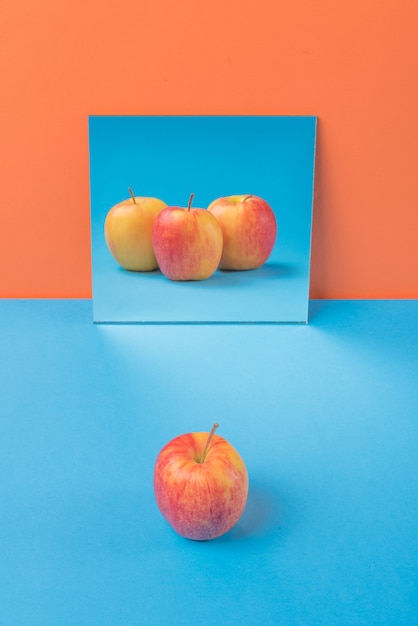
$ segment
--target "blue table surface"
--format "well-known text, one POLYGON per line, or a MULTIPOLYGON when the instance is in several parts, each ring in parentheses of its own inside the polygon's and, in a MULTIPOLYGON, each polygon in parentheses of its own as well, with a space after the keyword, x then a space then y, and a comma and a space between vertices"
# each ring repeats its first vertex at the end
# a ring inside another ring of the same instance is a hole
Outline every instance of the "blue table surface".
POLYGON ((0 305, 1 332, 0 501, 0 626, 263 625, 394 625, 418 623, 418 301, 311 301, 310 325, 93 325, 90 300, 1 300, 0 305), (220 433, 238 449, 246 463, 251 481, 247 507, 240 521, 225 537, 209 542, 191 542, 176 535, 159 513, 154 500, 152 480, 155 457, 166 442, 182 432, 209 430, 216 419, 220 433))

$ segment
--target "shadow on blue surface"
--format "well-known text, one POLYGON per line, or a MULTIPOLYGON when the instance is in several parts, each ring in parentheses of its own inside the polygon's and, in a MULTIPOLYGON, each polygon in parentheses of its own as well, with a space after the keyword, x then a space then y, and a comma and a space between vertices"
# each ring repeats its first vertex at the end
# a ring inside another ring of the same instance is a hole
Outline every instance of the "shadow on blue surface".
POLYGON ((267 263, 255 270, 237 271, 220 270, 219 275, 233 276, 235 275, 240 277, 257 278, 257 280, 261 278, 285 278, 293 276, 297 273, 296 268, 294 265, 287 263, 267 263))
MULTIPOLYGON (((195 288, 206 288, 220 285, 231 286, 235 284, 244 285, 263 278, 284 279, 294 276, 298 273, 296 266, 288 263, 267 263, 258 269, 237 271, 235 270, 218 270, 208 279, 201 281, 171 281, 167 278, 167 283, 179 287, 186 285, 191 285, 195 288)), ((155 270, 148 272, 141 272, 129 271, 117 266, 116 270, 120 275, 132 277, 132 280, 142 281, 145 280, 150 281, 161 280, 162 274, 160 270, 155 270)))
POLYGON ((238 523, 225 535, 219 538, 217 541, 231 541, 240 540, 248 538, 267 538, 275 533, 280 528, 283 515, 282 510, 282 506, 276 494, 271 491, 257 487, 250 487, 246 507, 238 523))
POLYGON ((322 311, 325 306, 325 300, 309 300, 309 322, 310 322, 314 319, 319 315, 320 315, 322 311))

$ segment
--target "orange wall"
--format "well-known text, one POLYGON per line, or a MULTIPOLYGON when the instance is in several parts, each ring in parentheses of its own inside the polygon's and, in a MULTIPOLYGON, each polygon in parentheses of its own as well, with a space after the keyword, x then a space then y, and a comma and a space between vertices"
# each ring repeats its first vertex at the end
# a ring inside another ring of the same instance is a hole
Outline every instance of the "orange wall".
POLYGON ((312 258, 311 298, 418 298, 418 54, 417 38, 418 6, 415 0, 352 0, 343 4, 330 0, 213 0, 203 3, 192 0, 86 0, 1 0, 0 11, 0 297, 91 297, 87 114, 317 114, 319 119, 312 258))

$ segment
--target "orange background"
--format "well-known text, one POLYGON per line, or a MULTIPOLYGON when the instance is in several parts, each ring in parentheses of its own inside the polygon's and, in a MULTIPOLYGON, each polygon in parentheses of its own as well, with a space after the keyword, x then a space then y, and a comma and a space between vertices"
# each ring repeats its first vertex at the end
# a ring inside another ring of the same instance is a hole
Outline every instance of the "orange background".
POLYGON ((319 119, 312 255, 311 298, 417 298, 418 292, 418 52, 417 39, 418 5, 415 0, 353 0, 344 4, 329 0, 213 0, 203 3, 192 0, 105 0, 1 0, 0 15, 0 194, 0 297, 91 297, 87 115, 92 114, 317 114, 319 119))

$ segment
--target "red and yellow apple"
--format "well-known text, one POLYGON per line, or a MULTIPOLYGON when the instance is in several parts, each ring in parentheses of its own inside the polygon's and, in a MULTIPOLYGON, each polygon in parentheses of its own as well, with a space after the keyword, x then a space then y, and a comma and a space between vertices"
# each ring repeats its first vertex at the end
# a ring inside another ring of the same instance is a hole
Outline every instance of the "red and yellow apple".
POLYGON ((197 432, 180 435, 165 445, 157 456, 154 472, 154 490, 157 504, 163 516, 178 534, 189 539, 198 540, 209 540, 223 535, 235 525, 243 513, 246 503, 248 491, 248 475, 245 463, 233 446, 225 439, 215 434, 218 425, 214 424, 211 432, 197 432))
POLYGON ((260 268, 268 259, 273 249, 277 235, 277 224, 275 215, 270 205, 263 199, 258 196, 247 194, 245 195, 233 195, 219 198, 215 200, 208 206, 208 210, 216 217, 223 233, 223 251, 219 268, 226 270, 248 270, 260 268))
POLYGON ((151 197, 136 197, 130 188, 129 190, 131 197, 117 204, 110 209, 105 219, 104 230, 106 243, 112 255, 122 268, 133 271, 154 271, 158 266, 152 245, 152 229, 155 218, 168 205, 160 199, 151 197))
POLYGON ((190 208, 195 194, 191 194, 187 208, 175 206, 169 206, 160 212, 154 222, 152 234, 153 249, 161 272, 172 281, 201 280, 209 278, 216 270, 221 259, 223 238, 221 229, 213 214, 202 208, 190 208))

